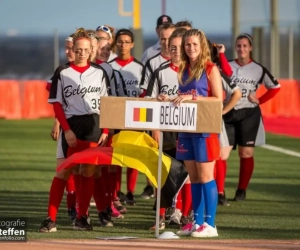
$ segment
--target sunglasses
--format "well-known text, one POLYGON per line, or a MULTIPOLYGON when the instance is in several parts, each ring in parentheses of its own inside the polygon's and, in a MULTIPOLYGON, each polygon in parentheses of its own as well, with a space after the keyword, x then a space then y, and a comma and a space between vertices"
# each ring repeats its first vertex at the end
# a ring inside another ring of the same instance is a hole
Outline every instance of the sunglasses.
POLYGON ((108 34, 109 34, 110 38, 112 38, 112 36, 111 32, 109 28, 103 25, 99 26, 96 28, 96 31, 103 31, 108 34))

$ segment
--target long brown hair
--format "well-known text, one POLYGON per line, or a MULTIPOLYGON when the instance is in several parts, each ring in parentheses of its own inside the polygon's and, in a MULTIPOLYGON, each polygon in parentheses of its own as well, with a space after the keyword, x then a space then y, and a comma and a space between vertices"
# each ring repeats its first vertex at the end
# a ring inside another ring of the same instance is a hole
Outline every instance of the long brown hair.
POLYGON ((181 48, 181 62, 179 67, 178 78, 180 84, 186 84, 190 82, 194 79, 199 80, 202 74, 206 67, 207 62, 211 62, 211 58, 210 51, 207 41, 207 39, 203 31, 196 29, 193 29, 186 31, 183 37, 181 48), (197 59, 197 60, 196 64, 194 68, 190 70, 190 73, 188 78, 184 83, 182 80, 184 72, 186 68, 190 63, 190 60, 188 56, 185 51, 185 42, 186 38, 191 36, 196 36, 199 38, 200 48, 200 53, 197 59))

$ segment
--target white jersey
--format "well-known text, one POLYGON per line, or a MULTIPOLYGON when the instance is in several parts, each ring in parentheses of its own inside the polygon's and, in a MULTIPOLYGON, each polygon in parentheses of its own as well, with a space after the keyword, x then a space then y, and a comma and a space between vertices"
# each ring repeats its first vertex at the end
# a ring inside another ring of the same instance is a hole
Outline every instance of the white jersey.
POLYGON ((119 71, 113 69, 111 65, 105 62, 103 62, 98 65, 101 67, 105 70, 108 76, 110 83, 109 87, 108 94, 114 96, 127 96, 127 92, 126 88, 125 83, 119 71))
POLYGON ((138 97, 140 94, 140 87, 143 69, 144 67, 141 62, 140 62, 134 58, 129 63, 124 66, 121 66, 118 62, 118 58, 116 58, 108 63, 114 68, 112 69, 119 71, 124 80, 127 91, 127 96, 132 97, 138 97))
POLYGON ((160 54, 162 53, 159 53, 149 59, 147 61, 145 65, 142 79, 141 84, 141 88, 146 90, 148 86, 150 80, 155 70, 161 66, 163 66, 161 65, 169 60, 167 59, 160 54))
POLYGON ((159 40, 156 44, 150 47, 145 50, 142 56, 141 61, 143 64, 144 66, 148 59, 149 59, 155 55, 161 52, 161 46, 159 40))
POLYGON ((100 112, 99 108, 100 104, 101 96, 108 96, 107 90, 109 85, 109 80, 107 75, 103 68, 95 64, 91 64, 89 68, 82 73, 79 72, 72 67, 70 63, 69 63, 57 68, 52 79, 52 84, 48 101, 50 103, 59 102, 62 106, 67 119, 71 117, 71 116, 76 115, 99 114, 100 112))
POLYGON ((179 82, 177 77, 178 69, 175 65, 170 62, 166 62, 162 66, 155 70, 148 85, 146 92, 145 97, 156 97, 160 94, 170 95, 168 96, 173 97, 174 97, 178 95, 179 82))
POLYGON ((253 103, 248 100, 249 93, 255 93, 259 86, 262 84, 268 89, 276 88, 280 88, 280 84, 278 82, 275 77, 273 77, 267 69, 261 65, 254 61, 242 66, 235 61, 230 61, 229 63, 232 69, 233 73, 231 77, 232 82, 238 86, 241 90, 242 96, 234 108, 235 110, 246 108, 252 108, 257 106, 257 104, 253 103))
POLYGON ((220 72, 221 73, 222 81, 222 86, 225 93, 225 100, 223 101, 224 103, 225 104, 229 102, 233 93, 239 88, 235 83, 231 81, 231 79, 227 77, 224 73, 220 72))

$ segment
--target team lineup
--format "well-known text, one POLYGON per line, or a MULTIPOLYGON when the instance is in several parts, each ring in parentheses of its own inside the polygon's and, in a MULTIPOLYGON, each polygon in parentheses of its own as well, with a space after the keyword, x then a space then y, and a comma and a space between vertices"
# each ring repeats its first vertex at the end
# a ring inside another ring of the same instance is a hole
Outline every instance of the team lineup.
MULTIPOLYGON (((230 206, 225 194, 226 162, 232 149, 237 149, 240 160, 239 180, 233 202, 243 202, 246 198, 246 191, 254 169, 254 147, 265 144, 265 137, 262 116, 259 106, 274 97, 280 89, 280 85, 266 68, 252 59, 252 36, 244 33, 236 37, 234 47, 238 58, 230 61, 225 58, 225 45, 212 43, 201 30, 195 29, 189 21, 181 21, 174 24, 171 17, 163 15, 156 20, 156 31, 159 41, 144 52, 141 60, 133 57, 131 53, 136 42, 132 31, 128 29, 115 30, 107 25, 98 26, 95 30, 79 29, 64 40, 67 63, 58 67, 46 87, 49 92, 48 102, 52 104, 56 118, 51 133, 52 138, 57 141, 57 167, 73 154, 91 147, 111 147, 112 137, 121 131, 108 128, 99 128, 101 96, 155 98, 159 101, 174 102, 172 108, 161 107, 159 119, 161 123, 182 126, 193 126, 197 117, 195 110, 186 108, 182 105, 185 101, 216 100, 223 102, 223 124, 221 134, 209 133, 163 132, 163 153, 183 163, 189 176, 173 200, 173 207, 159 207, 159 230, 165 229, 168 223, 178 225, 177 235, 205 238, 218 236, 215 218, 218 206, 230 206), (268 89, 264 95, 257 97, 255 93, 262 83, 268 89)), ((83 164, 55 172, 49 194, 48 214, 39 227, 39 233, 57 232, 56 221, 58 210, 66 190, 67 208, 74 230, 93 231, 88 208, 94 202, 98 212, 98 225, 105 227, 113 227, 113 219, 123 219, 132 205, 136 204, 134 197, 138 171, 132 168, 126 168, 127 191, 123 193, 121 189, 122 168, 118 166, 98 166, 83 164)), ((145 178, 145 187, 141 197, 147 199, 156 197, 156 192, 150 180, 145 178)), ((150 134, 156 142, 160 142, 160 131, 152 130, 150 134)), ((155 230, 157 225, 153 222, 148 229, 155 230)))

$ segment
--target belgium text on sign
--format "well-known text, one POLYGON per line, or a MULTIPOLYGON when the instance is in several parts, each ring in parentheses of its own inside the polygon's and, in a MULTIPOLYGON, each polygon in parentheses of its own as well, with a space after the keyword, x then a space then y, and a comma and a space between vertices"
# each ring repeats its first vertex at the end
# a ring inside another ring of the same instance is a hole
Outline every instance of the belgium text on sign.
POLYGON ((138 101, 126 101, 125 114, 125 128, 134 128, 157 129, 186 130, 187 131, 196 131, 197 119, 197 104, 191 103, 183 103, 179 106, 174 106, 174 104, 170 102, 160 102, 138 101))

